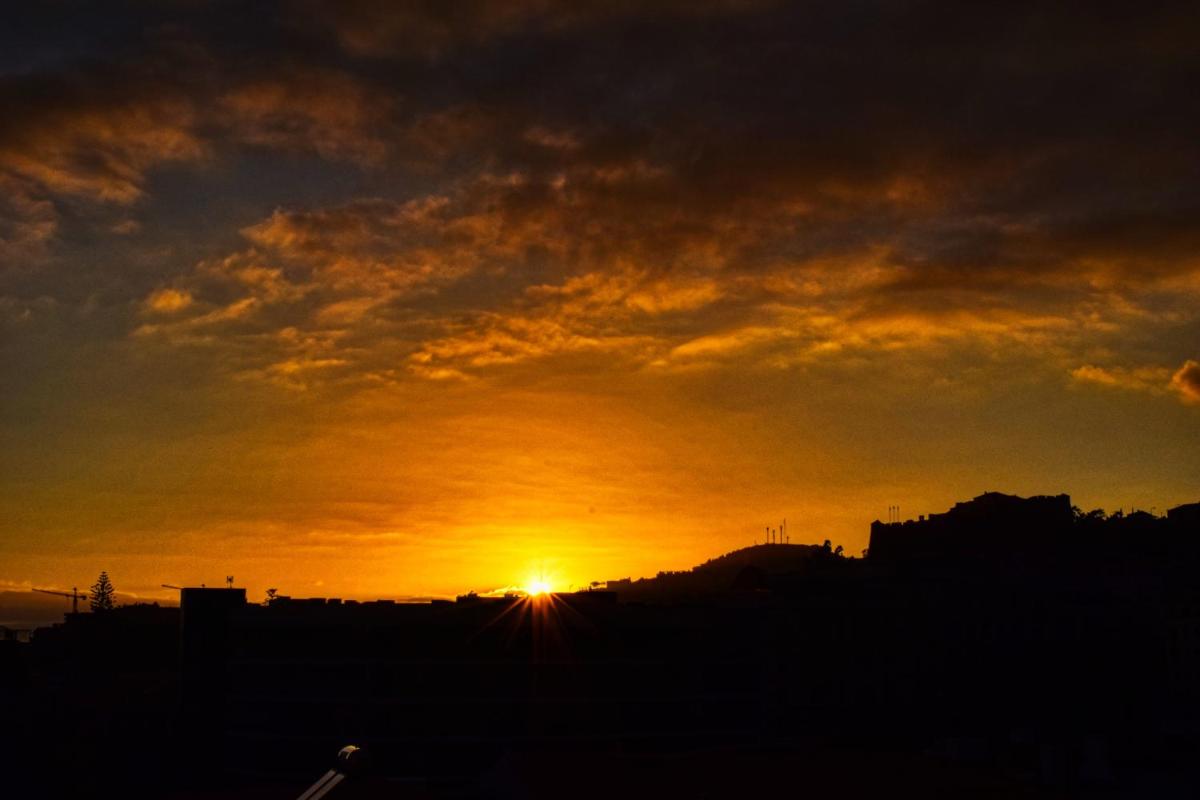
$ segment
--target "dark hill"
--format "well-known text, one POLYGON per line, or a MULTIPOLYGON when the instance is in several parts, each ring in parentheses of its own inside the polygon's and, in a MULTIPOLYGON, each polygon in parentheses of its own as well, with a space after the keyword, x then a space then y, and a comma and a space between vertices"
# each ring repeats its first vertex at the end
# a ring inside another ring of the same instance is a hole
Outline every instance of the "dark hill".
POLYGON ((834 564, 849 561, 825 546, 804 544, 763 544, 740 549, 709 560, 691 570, 659 572, 654 578, 609 580, 607 589, 617 592, 621 602, 677 603, 702 600, 716 594, 753 592, 767 589, 780 578, 820 572, 832 568, 834 564))

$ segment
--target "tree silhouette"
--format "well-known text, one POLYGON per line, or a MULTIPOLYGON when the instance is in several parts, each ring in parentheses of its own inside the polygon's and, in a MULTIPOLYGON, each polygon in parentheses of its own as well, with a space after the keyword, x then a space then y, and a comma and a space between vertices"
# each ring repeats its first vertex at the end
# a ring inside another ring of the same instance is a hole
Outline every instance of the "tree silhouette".
POLYGON ((113 600, 115 591, 106 571, 102 571, 99 575, 97 582, 92 585, 90 592, 90 607, 93 612, 111 611, 114 606, 113 600))

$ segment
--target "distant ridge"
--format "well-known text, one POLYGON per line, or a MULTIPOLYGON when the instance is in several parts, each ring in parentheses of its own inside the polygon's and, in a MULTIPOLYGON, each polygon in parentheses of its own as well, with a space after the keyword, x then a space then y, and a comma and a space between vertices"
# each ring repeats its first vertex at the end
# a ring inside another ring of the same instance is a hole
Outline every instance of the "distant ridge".
POLYGON ((781 576, 803 574, 836 561, 844 561, 843 556, 828 545, 798 544, 760 544, 732 551, 704 562, 690 570, 659 572, 655 577, 632 580, 627 578, 607 581, 606 588, 618 593, 622 602, 676 602, 703 599, 715 593, 736 592, 752 592, 766 588, 771 579, 781 576))

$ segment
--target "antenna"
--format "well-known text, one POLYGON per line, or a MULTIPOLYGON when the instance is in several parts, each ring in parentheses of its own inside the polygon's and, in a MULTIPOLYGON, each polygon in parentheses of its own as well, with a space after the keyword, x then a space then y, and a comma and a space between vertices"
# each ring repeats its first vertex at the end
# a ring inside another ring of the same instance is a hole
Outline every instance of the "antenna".
POLYGON ((233 588, 234 578, 232 575, 226 577, 227 588, 231 589, 233 588))

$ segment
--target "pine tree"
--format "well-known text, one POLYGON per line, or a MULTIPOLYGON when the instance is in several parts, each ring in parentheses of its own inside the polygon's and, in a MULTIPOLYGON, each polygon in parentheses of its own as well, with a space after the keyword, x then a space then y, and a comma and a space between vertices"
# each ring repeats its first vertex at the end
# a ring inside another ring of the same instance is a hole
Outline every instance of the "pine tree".
POLYGON ((90 595, 90 607, 93 612, 111 611, 114 606, 113 600, 114 594, 114 588, 106 572, 102 570, 96 583, 92 585, 90 595))

